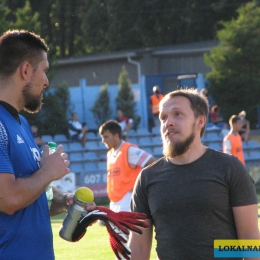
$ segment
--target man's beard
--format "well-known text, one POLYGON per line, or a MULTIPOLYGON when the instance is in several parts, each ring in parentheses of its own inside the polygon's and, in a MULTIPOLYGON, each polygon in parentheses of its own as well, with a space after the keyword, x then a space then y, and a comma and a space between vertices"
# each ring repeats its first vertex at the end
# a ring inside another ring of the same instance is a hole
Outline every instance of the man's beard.
POLYGON ((32 94, 31 95, 31 91, 32 87, 30 83, 26 85, 25 85, 22 91, 24 100, 25 100, 25 105, 23 109, 27 112, 32 114, 35 113, 39 112, 43 104, 41 100, 42 98, 42 94, 41 92, 40 96, 36 96, 32 94))
POLYGON ((166 157, 171 158, 175 158, 173 157, 179 156, 185 153, 189 148, 195 137, 195 124, 193 124, 191 133, 185 140, 181 141, 173 141, 163 138, 163 153, 166 157))

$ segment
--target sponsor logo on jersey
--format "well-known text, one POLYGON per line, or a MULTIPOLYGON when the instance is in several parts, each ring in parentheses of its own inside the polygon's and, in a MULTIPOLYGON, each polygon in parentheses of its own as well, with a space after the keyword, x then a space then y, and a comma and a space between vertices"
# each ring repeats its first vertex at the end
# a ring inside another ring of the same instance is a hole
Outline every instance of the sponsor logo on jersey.
POLYGON ((19 144, 24 143, 24 141, 18 134, 17 136, 17 143, 19 144))

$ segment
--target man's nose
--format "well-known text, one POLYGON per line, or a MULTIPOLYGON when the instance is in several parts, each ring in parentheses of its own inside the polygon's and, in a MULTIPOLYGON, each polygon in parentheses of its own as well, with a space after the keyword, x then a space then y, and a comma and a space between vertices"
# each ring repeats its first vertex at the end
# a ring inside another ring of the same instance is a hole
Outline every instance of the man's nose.
POLYGON ((168 116, 164 123, 166 127, 169 126, 173 126, 175 123, 174 117, 168 116))

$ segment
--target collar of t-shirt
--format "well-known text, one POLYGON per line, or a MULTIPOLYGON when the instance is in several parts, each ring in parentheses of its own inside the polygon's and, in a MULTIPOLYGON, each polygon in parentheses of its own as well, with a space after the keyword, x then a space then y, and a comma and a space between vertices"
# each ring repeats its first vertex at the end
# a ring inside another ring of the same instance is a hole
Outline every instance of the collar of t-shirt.
POLYGON ((20 120, 18 111, 12 106, 10 104, 0 100, 0 105, 2 105, 15 119, 16 120, 20 123, 20 120))
POLYGON ((118 148, 113 152, 113 156, 115 157, 119 151, 121 147, 125 141, 122 140, 122 141, 118 148))

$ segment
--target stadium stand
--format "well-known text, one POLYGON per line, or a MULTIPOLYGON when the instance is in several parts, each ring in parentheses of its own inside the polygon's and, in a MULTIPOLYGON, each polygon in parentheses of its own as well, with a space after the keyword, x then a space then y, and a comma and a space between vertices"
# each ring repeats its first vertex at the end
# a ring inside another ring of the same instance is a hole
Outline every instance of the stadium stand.
POLYGON ((158 136, 156 136, 152 137, 152 142, 153 146, 162 146, 162 140, 160 135, 158 136))
POLYGON ((93 152, 89 151, 90 152, 85 152, 83 156, 83 159, 88 162, 97 162, 101 159, 95 154, 97 153, 93 152))
POLYGON ((70 153, 69 158, 70 162, 83 162, 83 157, 81 153, 79 152, 73 152, 75 153, 70 153))
POLYGON ((104 148, 100 147, 96 141, 87 141, 86 146, 87 150, 92 151, 94 150, 95 151, 103 149, 104 148))
POLYGON ((141 137, 147 137, 151 135, 151 134, 147 128, 140 128, 136 130, 136 136, 141 137))
POLYGON ((80 143, 76 142, 71 142, 70 145, 70 152, 81 152, 85 151, 85 148, 83 147, 82 146, 80 143))
POLYGON ((43 139, 45 143, 47 143, 51 141, 53 141, 53 137, 50 135, 43 135, 42 138, 43 139))
POLYGON ((132 137, 128 139, 127 142, 138 145, 139 147, 140 145, 140 144, 137 138, 133 137, 132 137))
POLYGON ((54 142, 61 143, 67 143, 69 141, 65 135, 63 134, 58 134, 54 135, 54 139, 53 137, 54 142))
POLYGON ((162 148, 160 147, 156 147, 154 148, 153 149, 153 156, 157 159, 158 159, 163 156, 162 152, 162 148))
POLYGON ((80 163, 71 163, 70 168, 71 172, 73 172, 77 174, 85 170, 84 169, 84 168, 82 164, 80 163))
POLYGON ((129 136, 131 137, 135 137, 136 135, 136 131, 134 129, 130 129, 128 132, 129 136))
POLYGON ((150 137, 143 137, 139 138, 139 146, 143 148, 145 147, 149 147, 153 146, 153 145, 152 141, 150 137))
POLYGON ((91 132, 87 132, 86 137, 87 135, 87 141, 96 141, 100 140, 100 137, 95 134, 96 133, 91 132))
POLYGON ((70 152, 70 148, 68 143, 62 143, 62 145, 64 149, 65 152, 68 153, 70 152))
POLYGON ((160 127, 153 127, 152 130, 152 134, 156 136, 156 135, 160 135, 160 127))
POLYGON ((214 141, 218 142, 222 142, 223 139, 218 133, 214 132, 206 132, 206 136, 205 136, 207 141, 213 142, 214 141))
POLYGON ((97 165, 98 170, 106 171, 107 169, 107 163, 105 162, 99 162, 97 165))
MULTIPOLYGON (((99 135, 89 132, 88 134, 88 140, 84 149, 80 143, 68 141, 66 142, 65 138, 58 134, 53 137, 49 135, 42 136, 45 142, 54 141, 63 145, 65 150, 69 155, 69 159, 71 162, 70 170, 76 173, 77 186, 81 185, 79 175, 81 172, 90 171, 99 171, 106 172, 106 159, 107 149, 100 139, 99 135)), ((157 159, 163 156, 162 151, 162 142, 159 127, 153 127, 151 133, 146 129, 137 129, 137 131, 130 129, 129 134, 130 138, 126 141, 137 145, 142 149, 153 155, 157 159)), ((208 123, 204 136, 202 138, 202 143, 206 146, 219 151, 222 151, 222 138, 220 134, 221 128, 211 123, 208 123)), ((243 146, 246 166, 249 170, 252 166, 260 164, 260 143, 256 140, 249 140, 248 143, 243 142, 243 146)))
POLYGON ((216 142, 212 143, 208 143, 208 147, 218 151, 222 151, 222 145, 219 143, 214 143, 216 142))
POLYGON ((98 169, 97 164, 93 163, 85 163, 84 166, 84 170, 89 171, 97 171, 98 169))

